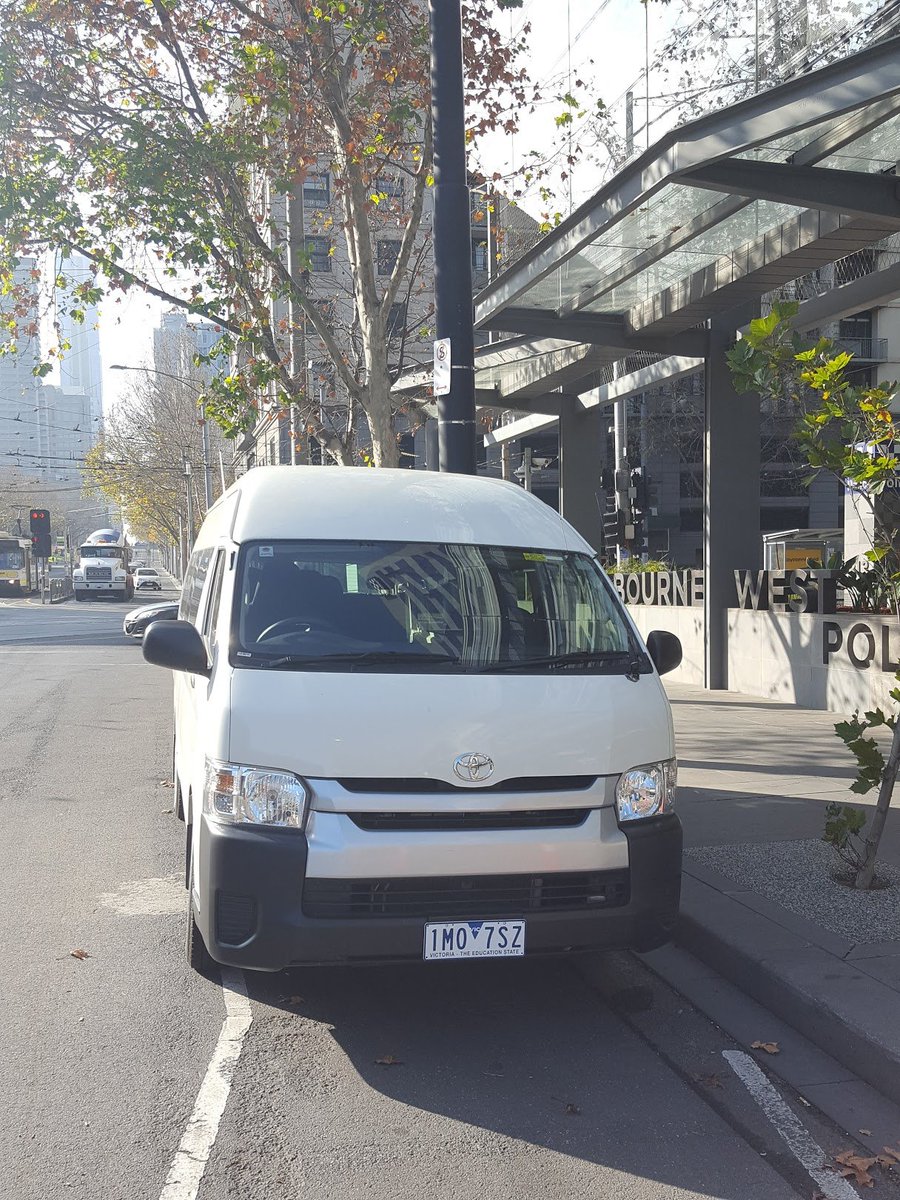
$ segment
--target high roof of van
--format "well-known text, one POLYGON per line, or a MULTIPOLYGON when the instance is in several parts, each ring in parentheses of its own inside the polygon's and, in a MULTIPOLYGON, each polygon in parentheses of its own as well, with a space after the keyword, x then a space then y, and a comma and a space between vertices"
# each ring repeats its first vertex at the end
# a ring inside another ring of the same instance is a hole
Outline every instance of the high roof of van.
POLYGON ((241 477, 212 509, 197 543, 221 535, 231 524, 234 498, 238 505, 231 534, 236 542, 289 539, 441 542, 496 545, 593 552, 590 546, 556 511, 515 484, 490 478, 404 469, 274 466, 253 468, 241 477))

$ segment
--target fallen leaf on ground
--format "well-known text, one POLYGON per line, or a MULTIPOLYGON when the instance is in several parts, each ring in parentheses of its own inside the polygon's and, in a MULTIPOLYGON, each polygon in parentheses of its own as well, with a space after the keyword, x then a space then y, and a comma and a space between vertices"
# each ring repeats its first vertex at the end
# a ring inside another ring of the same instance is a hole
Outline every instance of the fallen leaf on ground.
POLYGON ((852 1178, 857 1185, 869 1187, 874 1186, 874 1180, 869 1173, 870 1168, 877 1163, 877 1157, 862 1157, 850 1149, 834 1156, 834 1161, 840 1165, 839 1173, 846 1178, 852 1178))
POLYGON ((305 1002, 305 998, 300 995, 291 995, 289 996, 283 996, 279 997, 279 1002, 294 1005, 299 1005, 305 1002))
POLYGON ((708 1074, 701 1074, 696 1076, 697 1081, 713 1088, 721 1088, 722 1084, 718 1075, 714 1073, 710 1073, 708 1074))
POLYGON ((392 1055, 386 1055, 376 1059, 375 1062, 377 1065, 392 1066, 396 1066, 403 1065, 402 1060, 399 1060, 392 1055))
POLYGON ((867 1136, 871 1136, 872 1131, 868 1129, 860 1128, 858 1131, 860 1135, 867 1136))
POLYGON ((174 782, 169 780, 161 780, 159 785, 168 788, 174 788, 174 782))
POLYGON ((803 1097, 798 1095, 797 1100, 806 1107, 812 1107, 811 1103, 803 1097))
POLYGON ((175 811, 172 807, 166 809, 160 810, 164 814, 171 814, 175 811))
POLYGON ((565 1107, 565 1113, 568 1115, 581 1115, 581 1109, 576 1105, 572 1103, 567 1103, 565 1107))
POLYGON ((90 957, 90 954, 82 948, 77 948, 70 951, 70 956, 81 961, 82 961, 90 957))
POLYGON ((751 1048, 764 1051, 770 1055, 774 1055, 780 1053, 780 1048, 777 1042, 771 1042, 755 1041, 751 1044, 751 1048))
POLYGON ((882 1148, 882 1153, 884 1156, 888 1156, 893 1159, 895 1164, 900 1164, 900 1151, 891 1147, 886 1146, 882 1148))
POLYGON ((893 1156, 882 1153, 877 1156, 877 1161, 880 1166, 886 1169, 891 1169, 898 1165, 898 1161, 893 1156))

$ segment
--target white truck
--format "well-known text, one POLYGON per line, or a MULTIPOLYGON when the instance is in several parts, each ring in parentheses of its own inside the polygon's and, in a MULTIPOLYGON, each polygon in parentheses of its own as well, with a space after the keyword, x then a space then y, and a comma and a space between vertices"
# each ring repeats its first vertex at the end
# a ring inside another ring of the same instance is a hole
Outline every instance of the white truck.
POLYGON ((79 548, 79 564, 72 574, 75 599, 80 602, 92 595, 103 595, 122 600, 131 600, 134 594, 134 585, 129 564, 129 548, 124 534, 114 529, 100 529, 90 534, 79 548))

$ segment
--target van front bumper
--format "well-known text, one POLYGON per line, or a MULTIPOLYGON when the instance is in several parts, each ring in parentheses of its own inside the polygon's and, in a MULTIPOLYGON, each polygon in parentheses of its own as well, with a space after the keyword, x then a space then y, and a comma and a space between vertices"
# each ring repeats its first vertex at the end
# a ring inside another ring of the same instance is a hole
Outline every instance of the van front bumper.
MULTIPOLYGON (((308 853, 306 838, 295 831, 219 825, 202 815, 199 841, 201 900, 195 918, 211 956, 222 964, 273 972, 296 964, 320 965, 361 962, 423 960, 424 924, 436 920, 470 919, 472 914, 455 915, 325 918, 305 915, 302 900, 308 853)), ((682 828, 675 813, 621 826, 628 843, 628 903, 612 909, 594 909, 510 912, 503 915, 526 919, 526 955, 613 949, 651 950, 669 941, 674 929, 680 899, 682 828)))

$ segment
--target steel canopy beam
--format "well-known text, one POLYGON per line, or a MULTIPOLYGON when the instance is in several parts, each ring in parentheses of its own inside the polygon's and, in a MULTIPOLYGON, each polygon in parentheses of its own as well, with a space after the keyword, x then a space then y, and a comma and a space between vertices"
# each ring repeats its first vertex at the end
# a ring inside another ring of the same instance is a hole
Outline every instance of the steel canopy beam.
POLYGON ((546 415, 534 414, 496 428, 483 436, 483 443, 486 448, 517 440, 522 437, 552 428, 557 425, 559 419, 558 415, 546 415))
POLYGON ((894 176, 747 159, 730 159, 696 168, 679 176, 680 181, 691 186, 794 205, 799 208, 842 213, 855 216, 887 219, 900 225, 900 182, 894 176))
POLYGON ((884 239, 896 231, 896 224, 888 219, 857 218, 840 214, 807 210, 796 217, 766 232, 763 236, 737 248, 632 309, 628 315, 631 328, 659 336, 689 329, 708 318, 766 293, 822 266, 884 239))
POLYGON ((687 330, 675 336, 631 333, 624 316, 583 313, 562 317, 552 310, 516 308, 511 307, 503 310, 487 323, 487 328, 495 328, 600 347, 621 352, 621 357, 639 350, 667 354, 702 356, 706 353, 707 336, 704 330, 687 330))
POLYGON ((900 262, 845 284, 830 289, 801 303, 797 314, 790 322, 793 328, 803 331, 836 321, 867 309, 881 307, 896 299, 900 292, 900 262))
POLYGON ((647 366, 620 376, 609 383, 601 386, 579 398, 580 405, 586 409, 591 407, 609 405, 620 399, 625 399, 656 387, 667 381, 673 381, 701 370, 705 361, 703 357, 671 356, 647 366))

